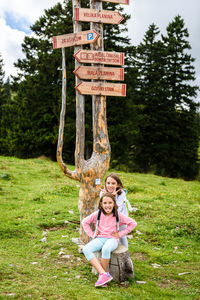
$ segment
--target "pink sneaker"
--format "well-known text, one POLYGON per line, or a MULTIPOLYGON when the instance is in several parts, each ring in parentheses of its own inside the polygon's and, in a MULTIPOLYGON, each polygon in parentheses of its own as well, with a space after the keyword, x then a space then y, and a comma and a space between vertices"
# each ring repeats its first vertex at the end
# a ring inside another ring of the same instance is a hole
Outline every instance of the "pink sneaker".
POLYGON ((105 285, 105 284, 113 279, 113 277, 107 272, 108 273, 104 273, 100 274, 98 279, 96 283, 95 282, 95 287, 99 287, 105 285))

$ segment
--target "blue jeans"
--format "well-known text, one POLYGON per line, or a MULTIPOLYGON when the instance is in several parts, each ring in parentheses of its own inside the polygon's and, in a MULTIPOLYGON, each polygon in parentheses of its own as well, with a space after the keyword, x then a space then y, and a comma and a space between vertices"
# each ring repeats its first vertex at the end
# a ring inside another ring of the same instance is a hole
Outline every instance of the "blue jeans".
POLYGON ((89 261, 95 257, 94 253, 92 252, 98 252, 96 251, 102 250, 102 258, 106 259, 110 259, 111 253, 113 251, 117 248, 119 243, 117 239, 113 238, 103 238, 97 237, 84 246, 83 251, 84 254, 87 260, 89 261))

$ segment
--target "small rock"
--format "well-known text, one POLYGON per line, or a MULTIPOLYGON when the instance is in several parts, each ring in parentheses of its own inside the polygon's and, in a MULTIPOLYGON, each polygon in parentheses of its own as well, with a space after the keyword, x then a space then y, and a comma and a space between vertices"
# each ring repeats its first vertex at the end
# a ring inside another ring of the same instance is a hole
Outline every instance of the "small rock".
POLYGON ((146 284, 146 281, 136 281, 136 284, 146 284))
POLYGON ((57 219, 53 218, 51 219, 54 221, 57 219))
POLYGON ((68 237, 68 235, 62 235, 62 238, 64 238, 68 237))
POLYGON ((69 224, 69 221, 65 220, 64 223, 65 224, 69 224))
POLYGON ((80 241, 79 238, 72 238, 71 241, 76 244, 79 245, 80 241))
POLYGON ((128 240, 129 239, 133 239, 133 235, 127 235, 128 240))
POLYGON ((47 231, 44 231, 42 234, 42 236, 46 236, 47 235, 47 231))
POLYGON ((155 263, 151 265, 154 267, 152 268, 159 268, 161 266, 159 264, 155 263))
POLYGON ((125 282, 121 282, 121 285, 125 286, 123 287, 128 287, 129 283, 128 281, 123 281, 125 282))
POLYGON ((139 235, 143 234, 139 231, 137 230, 136 230, 136 233, 139 235))
POLYGON ((30 264, 34 265, 38 264, 38 262, 33 262, 30 264))
POLYGON ((47 242, 47 238, 45 237, 40 240, 42 242, 47 242))
POLYGON ((63 255, 62 258, 64 258, 69 259, 74 257, 74 255, 63 255))
POLYGON ((134 212, 136 212, 138 209, 139 208, 133 207, 132 210, 134 212))
POLYGON ((74 277, 77 279, 80 279, 81 277, 82 276, 78 275, 74 277))
POLYGON ((66 253, 62 251, 61 251, 57 254, 60 255, 65 255, 66 253))
POLYGON ((72 210, 67 211, 71 214, 74 214, 74 211, 72 210))
POLYGON ((191 272, 185 272, 177 274, 180 276, 184 275, 191 274, 191 272))
POLYGON ((81 254, 83 253, 83 246, 79 246, 78 252, 81 254))

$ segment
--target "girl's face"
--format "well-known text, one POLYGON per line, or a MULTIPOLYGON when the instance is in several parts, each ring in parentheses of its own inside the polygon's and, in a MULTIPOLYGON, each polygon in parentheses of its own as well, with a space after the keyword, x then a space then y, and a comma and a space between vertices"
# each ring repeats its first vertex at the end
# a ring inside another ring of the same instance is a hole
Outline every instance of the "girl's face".
POLYGON ((105 184, 105 187, 107 191, 113 194, 115 193, 118 185, 116 180, 111 177, 108 177, 105 184))
POLYGON ((102 199, 101 206, 106 214, 107 215, 111 215, 115 204, 112 198, 108 197, 105 197, 102 199))

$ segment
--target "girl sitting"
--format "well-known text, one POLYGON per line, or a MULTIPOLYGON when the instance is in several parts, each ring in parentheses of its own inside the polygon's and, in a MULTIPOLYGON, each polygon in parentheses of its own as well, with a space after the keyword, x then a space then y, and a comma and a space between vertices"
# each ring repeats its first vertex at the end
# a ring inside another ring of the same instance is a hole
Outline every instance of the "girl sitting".
POLYGON ((104 193, 101 198, 98 207, 101 212, 100 218, 98 226, 94 233, 89 225, 92 224, 97 225, 97 221, 98 211, 93 213, 84 219, 83 218, 82 225, 88 236, 94 239, 84 246, 83 252, 88 261, 95 267, 99 274, 99 278, 95 284, 95 287, 105 286, 105 284, 113 279, 111 275, 106 271, 109 264, 111 253, 113 251, 118 247, 120 237, 127 235, 130 232, 136 227, 137 223, 132 219, 124 215, 120 212, 117 212, 118 207, 117 206, 115 198, 111 193, 104 193), (119 217, 119 226, 126 225, 128 226, 119 232, 117 228, 117 222, 116 218, 117 214, 119 217), (93 253, 100 250, 102 250, 102 256, 100 263, 93 253))

